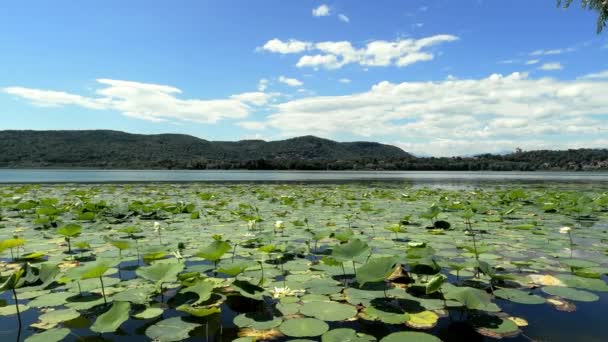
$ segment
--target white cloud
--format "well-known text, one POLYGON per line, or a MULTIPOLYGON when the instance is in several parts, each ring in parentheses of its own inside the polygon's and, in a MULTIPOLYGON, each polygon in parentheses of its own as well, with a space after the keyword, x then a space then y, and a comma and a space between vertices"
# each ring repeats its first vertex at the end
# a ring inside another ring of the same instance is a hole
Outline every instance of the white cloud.
POLYGON ((96 96, 89 97, 62 92, 20 87, 10 87, 1 89, 1 91, 30 101, 33 105, 46 106, 63 106, 72 105, 97 110, 109 110, 118 111, 126 116, 155 122, 172 120, 206 123, 215 123, 223 119, 247 117, 256 107, 267 104, 274 95, 260 92, 254 92, 238 94, 222 99, 203 100, 197 99, 180 99, 175 96, 181 94, 181 90, 170 86, 137 82, 105 79, 98 79, 97 82, 104 86, 95 91, 96 96))
POLYGON ((248 130, 262 130, 266 129, 266 125, 264 122, 254 121, 242 121, 237 123, 237 125, 248 130))
POLYGON ((339 81, 338 82, 346 84, 349 83, 351 83, 351 80, 347 78, 341 78, 337 80, 339 81))
POLYGON ((280 53, 293 53, 307 51, 315 51, 319 53, 301 56, 296 66, 317 68, 322 67, 328 69, 337 69, 349 64, 354 63, 364 66, 388 66, 392 65, 404 67, 417 62, 428 61, 434 59, 434 54, 424 50, 442 43, 455 41, 459 38, 453 35, 441 34, 418 39, 400 39, 393 41, 378 40, 369 42, 362 48, 356 48, 348 41, 329 41, 314 43, 296 41, 284 42, 274 39, 266 43, 263 48, 268 51, 280 53), (293 46, 297 44, 297 49, 293 46), (291 46, 287 46, 291 42, 291 46))
POLYGON ((558 55, 562 54, 576 51, 576 49, 571 47, 567 48, 561 49, 541 50, 543 49, 537 50, 536 50, 530 53, 530 56, 534 56, 553 55, 558 55))
POLYGON ((275 53, 286 54, 300 53, 310 48, 311 43, 292 39, 284 42, 280 40, 275 38, 265 43, 260 49, 275 53))
POLYGON ((268 127, 278 130, 282 136, 291 136, 311 134, 332 138, 345 135, 390 142, 398 141, 413 152, 437 155, 472 154, 518 147, 529 149, 542 146, 543 142, 549 146, 585 141, 603 133, 597 129, 602 126, 602 115, 608 114, 608 81, 574 80, 570 81, 547 78, 534 79, 523 73, 514 73, 506 76, 497 74, 481 79, 452 79, 436 82, 405 82, 396 84, 384 81, 373 86, 369 91, 341 96, 315 96, 283 102, 272 106, 273 112, 265 121, 268 127))
POLYGON ((267 89, 269 81, 268 80, 268 79, 263 78, 259 80, 257 89, 259 90, 257 91, 263 92, 267 89))
POLYGON ((296 87, 303 85, 303 82, 300 81, 294 78, 289 78, 284 76, 280 76, 278 79, 278 81, 289 86, 296 87))
POLYGON ((564 69, 563 68, 562 64, 557 62, 553 62, 551 63, 545 63, 541 65, 538 69, 546 71, 551 71, 560 70, 564 69))
POLYGON ((323 4, 312 10, 312 14, 314 17, 318 17, 329 16, 330 14, 330 10, 329 6, 323 4))
POLYGON ((581 79, 608 79, 608 70, 604 70, 596 73, 593 73, 582 76, 581 79))
POLYGON ((348 23, 350 22, 350 18, 344 14, 338 14, 338 16, 339 20, 343 22, 348 23))
POLYGON ((529 65, 534 65, 539 63, 541 61, 537 59, 533 59, 531 60, 526 61, 526 63, 524 64, 529 65))

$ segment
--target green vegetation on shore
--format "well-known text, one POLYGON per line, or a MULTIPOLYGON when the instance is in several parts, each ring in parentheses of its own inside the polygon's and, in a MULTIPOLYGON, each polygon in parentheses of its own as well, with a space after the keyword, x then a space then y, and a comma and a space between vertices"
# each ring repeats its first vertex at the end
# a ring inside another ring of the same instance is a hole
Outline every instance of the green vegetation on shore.
POLYGON ((307 136, 278 141, 244 140, 235 142, 209 141, 186 135, 176 134, 146 135, 131 134, 117 131, 93 130, 89 131, 0 131, 0 168, 61 168, 65 167, 123 169, 203 169, 300 170, 452 170, 456 171, 483 170, 509 171, 514 170, 528 171, 541 170, 608 170, 608 149, 581 149, 562 151, 549 150, 518 152, 503 155, 487 154, 469 157, 434 158, 430 157, 416 157, 396 147, 372 142, 354 142, 342 143, 311 136, 307 136))

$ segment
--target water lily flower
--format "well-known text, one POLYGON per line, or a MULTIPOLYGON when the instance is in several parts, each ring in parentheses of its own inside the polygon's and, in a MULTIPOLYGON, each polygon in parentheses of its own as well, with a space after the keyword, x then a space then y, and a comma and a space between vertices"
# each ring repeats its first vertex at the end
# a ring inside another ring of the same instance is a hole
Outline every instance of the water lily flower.
POLYGON ((271 291, 273 295, 273 298, 280 298, 288 296, 296 296, 296 295, 304 293, 304 291, 302 290, 293 290, 288 287, 274 287, 274 291, 271 291))
POLYGON ((248 223, 248 227, 251 231, 255 226, 256 224, 256 220, 249 220, 248 223))
POLYGON ((172 254, 179 260, 183 259, 183 255, 181 254, 180 250, 175 250, 177 251, 173 251, 172 254))
POLYGON ((276 221, 275 226, 276 229, 284 229, 285 227, 285 225, 283 221, 276 221))
POLYGON ((560 228, 559 232, 562 234, 568 234, 571 230, 571 228, 569 227, 564 227, 560 228))
POLYGON ((154 232, 156 233, 158 233, 163 229, 165 228, 162 228, 160 223, 156 221, 154 223, 154 232))

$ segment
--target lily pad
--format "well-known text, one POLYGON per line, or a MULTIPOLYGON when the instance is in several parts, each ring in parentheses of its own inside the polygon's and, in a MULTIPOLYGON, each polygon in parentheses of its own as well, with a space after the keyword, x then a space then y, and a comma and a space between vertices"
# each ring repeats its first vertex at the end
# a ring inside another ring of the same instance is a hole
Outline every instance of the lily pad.
POLYGON ((321 341, 324 342, 369 342, 376 341, 376 338, 370 335, 357 333, 355 330, 346 328, 340 328, 331 330, 325 333, 321 337, 321 341))
POLYGON ((318 319, 312 318, 297 318, 284 321, 278 329, 284 334, 291 337, 310 337, 319 336, 323 334, 329 330, 329 325, 323 321, 318 319))
POLYGON ((24 341, 27 342, 55 342, 64 340, 70 333, 70 329, 64 328, 56 328, 48 330, 27 337, 24 341))
POLYGON ((305 303, 301 306, 300 311, 304 315, 313 317, 325 321, 342 321, 354 317, 357 313, 357 309, 350 305, 333 302, 325 302, 313 301, 305 303))
POLYGON ((188 338, 190 332, 200 325, 184 321, 179 317, 173 317, 161 321, 147 328, 145 332, 148 337, 159 342, 166 342, 179 341, 188 338))
POLYGON ((415 332, 405 331, 401 332, 393 333, 381 339, 380 342, 442 342, 439 338, 429 334, 420 332, 415 332))
POLYGON ((547 286, 540 289, 544 292, 548 294, 571 300, 585 302, 591 302, 596 301, 600 298, 596 294, 589 292, 566 287, 554 286, 547 286))
POLYGON ((494 296, 505 299, 515 303, 524 304, 542 304, 546 302, 544 298, 540 296, 532 294, 531 293, 515 289, 506 288, 502 288, 494 291, 494 296))

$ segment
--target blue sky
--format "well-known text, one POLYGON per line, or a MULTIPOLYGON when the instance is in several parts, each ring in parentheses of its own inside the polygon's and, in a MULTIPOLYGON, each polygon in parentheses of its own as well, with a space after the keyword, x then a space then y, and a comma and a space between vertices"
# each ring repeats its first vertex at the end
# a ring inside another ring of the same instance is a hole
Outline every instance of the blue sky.
POLYGON ((420 155, 456 155, 508 151, 518 147, 528 149, 608 146, 608 39, 608 33, 595 35, 596 14, 574 6, 567 10, 557 9, 553 0, 367 1, 248 1, 114 1, 40 1, 21 1, 0 3, 0 129, 112 129, 138 133, 186 133, 210 140, 233 140, 253 138, 273 140, 308 134, 344 141, 369 140, 393 144, 420 155))

